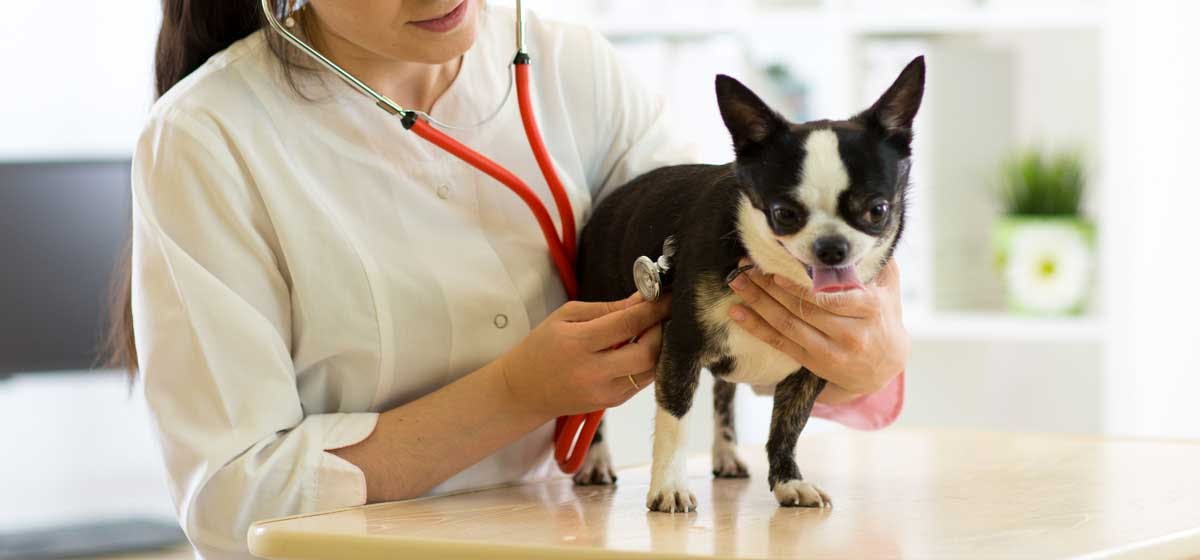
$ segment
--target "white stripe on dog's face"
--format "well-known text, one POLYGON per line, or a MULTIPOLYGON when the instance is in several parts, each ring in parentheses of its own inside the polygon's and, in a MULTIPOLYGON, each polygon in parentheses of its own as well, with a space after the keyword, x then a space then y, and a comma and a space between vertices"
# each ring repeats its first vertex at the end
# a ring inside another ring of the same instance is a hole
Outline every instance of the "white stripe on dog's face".
POLYGON ((841 195, 850 188, 849 174, 840 155, 838 138, 834 130, 824 129, 811 132, 805 142, 805 157, 803 162, 800 183, 792 195, 800 201, 808 212, 808 220, 804 228, 792 236, 781 240, 792 254, 810 265, 820 263, 813 251, 813 246, 817 238, 834 235, 841 235, 849 241, 851 249, 846 262, 855 264, 875 243, 875 238, 852 227, 839 214, 838 205, 841 195))
POLYGON ((840 156, 837 136, 831 129, 811 131, 804 145, 806 155, 803 161, 800 181, 793 193, 794 197, 803 204, 809 213, 809 224, 803 229, 809 229, 814 225, 826 224, 832 220, 839 220, 837 213, 838 199, 842 192, 848 189, 850 185, 849 175, 840 156))

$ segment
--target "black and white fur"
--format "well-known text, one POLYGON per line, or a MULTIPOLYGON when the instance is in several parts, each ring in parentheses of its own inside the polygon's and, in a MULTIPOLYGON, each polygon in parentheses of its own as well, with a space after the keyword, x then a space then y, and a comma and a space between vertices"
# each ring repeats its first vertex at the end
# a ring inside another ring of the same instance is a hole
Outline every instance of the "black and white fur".
MULTIPOLYGON (((728 309, 740 300, 723 281, 746 256, 766 275, 784 275, 798 284, 811 287, 813 266, 841 269, 852 266, 864 283, 871 280, 889 259, 903 229, 913 122, 924 92, 924 58, 914 59, 873 106, 849 120, 788 123, 737 80, 718 75, 715 87, 721 116, 732 137, 736 160, 727 165, 685 165, 662 168, 642 175, 598 205, 582 233, 578 266, 582 300, 617 300, 636 290, 629 270, 640 255, 657 256, 669 236, 675 244, 672 314, 666 326, 655 386, 658 409, 655 422, 652 475, 647 505, 650 510, 668 512, 693 511, 697 502, 687 486, 685 459, 687 421, 702 367, 715 375, 713 473, 720 477, 747 477, 745 465, 735 453, 732 405, 736 384, 775 385, 774 406, 767 449, 770 487, 781 506, 828 507, 831 501, 824 492, 803 479, 794 459, 794 447, 825 381, 788 356, 758 339, 728 319, 728 309)), ((599 439, 575 481, 582 484, 606 484, 614 481, 607 446, 599 439)))

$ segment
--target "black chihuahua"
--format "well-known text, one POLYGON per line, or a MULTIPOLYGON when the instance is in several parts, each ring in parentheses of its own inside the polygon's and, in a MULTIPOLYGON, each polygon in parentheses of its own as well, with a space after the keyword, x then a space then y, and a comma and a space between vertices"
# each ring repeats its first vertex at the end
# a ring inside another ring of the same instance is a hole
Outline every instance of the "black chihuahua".
MULTIPOLYGON (((872 107, 848 120, 789 123, 741 83, 725 75, 715 78, 719 112, 733 140, 735 162, 724 165, 682 165, 658 169, 640 176, 599 204, 582 232, 578 266, 583 301, 618 300, 636 289, 630 271, 638 256, 658 257, 669 238, 674 246, 671 320, 664 326, 664 340, 655 383, 658 408, 655 424, 652 477, 646 506, 652 511, 681 512, 694 510, 697 502, 687 486, 684 449, 686 425, 702 367, 714 374, 715 425, 712 471, 718 477, 746 477, 747 469, 735 453, 732 405, 736 384, 776 385, 768 448, 770 487, 781 506, 830 507, 829 496, 803 479, 794 459, 794 447, 825 381, 787 355, 762 342, 728 319, 729 306, 741 301, 725 283, 746 257, 765 274, 781 275, 817 293, 855 289, 870 281, 890 258, 904 227, 913 122, 923 97, 925 72, 923 56, 913 60, 872 107)), ((576 482, 612 483, 611 461, 603 443, 598 437, 576 482)))

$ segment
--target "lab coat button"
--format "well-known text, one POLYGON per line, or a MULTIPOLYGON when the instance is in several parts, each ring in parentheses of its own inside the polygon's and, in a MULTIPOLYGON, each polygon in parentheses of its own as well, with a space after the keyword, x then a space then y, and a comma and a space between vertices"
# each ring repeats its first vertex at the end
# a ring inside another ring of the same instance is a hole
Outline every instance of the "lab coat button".
POLYGON ((442 199, 448 199, 450 195, 450 188, 446 185, 442 185, 437 188, 436 192, 438 197, 442 199))
POLYGON ((493 323, 496 328, 500 329, 504 329, 508 324, 508 317, 504 314, 497 314, 494 318, 493 323))

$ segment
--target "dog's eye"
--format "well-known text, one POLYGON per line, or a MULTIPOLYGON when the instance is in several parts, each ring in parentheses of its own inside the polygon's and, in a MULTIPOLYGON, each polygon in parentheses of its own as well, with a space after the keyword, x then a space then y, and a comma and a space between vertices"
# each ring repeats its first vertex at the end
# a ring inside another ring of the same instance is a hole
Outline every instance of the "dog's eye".
POLYGON ((772 224, 776 230, 791 231, 799 229, 801 217, 798 211, 794 208, 788 205, 776 203, 772 205, 771 212, 772 224))
POLYGON ((884 201, 878 201, 870 208, 864 216, 867 222, 873 225, 879 225, 887 218, 890 207, 888 203, 884 201))

